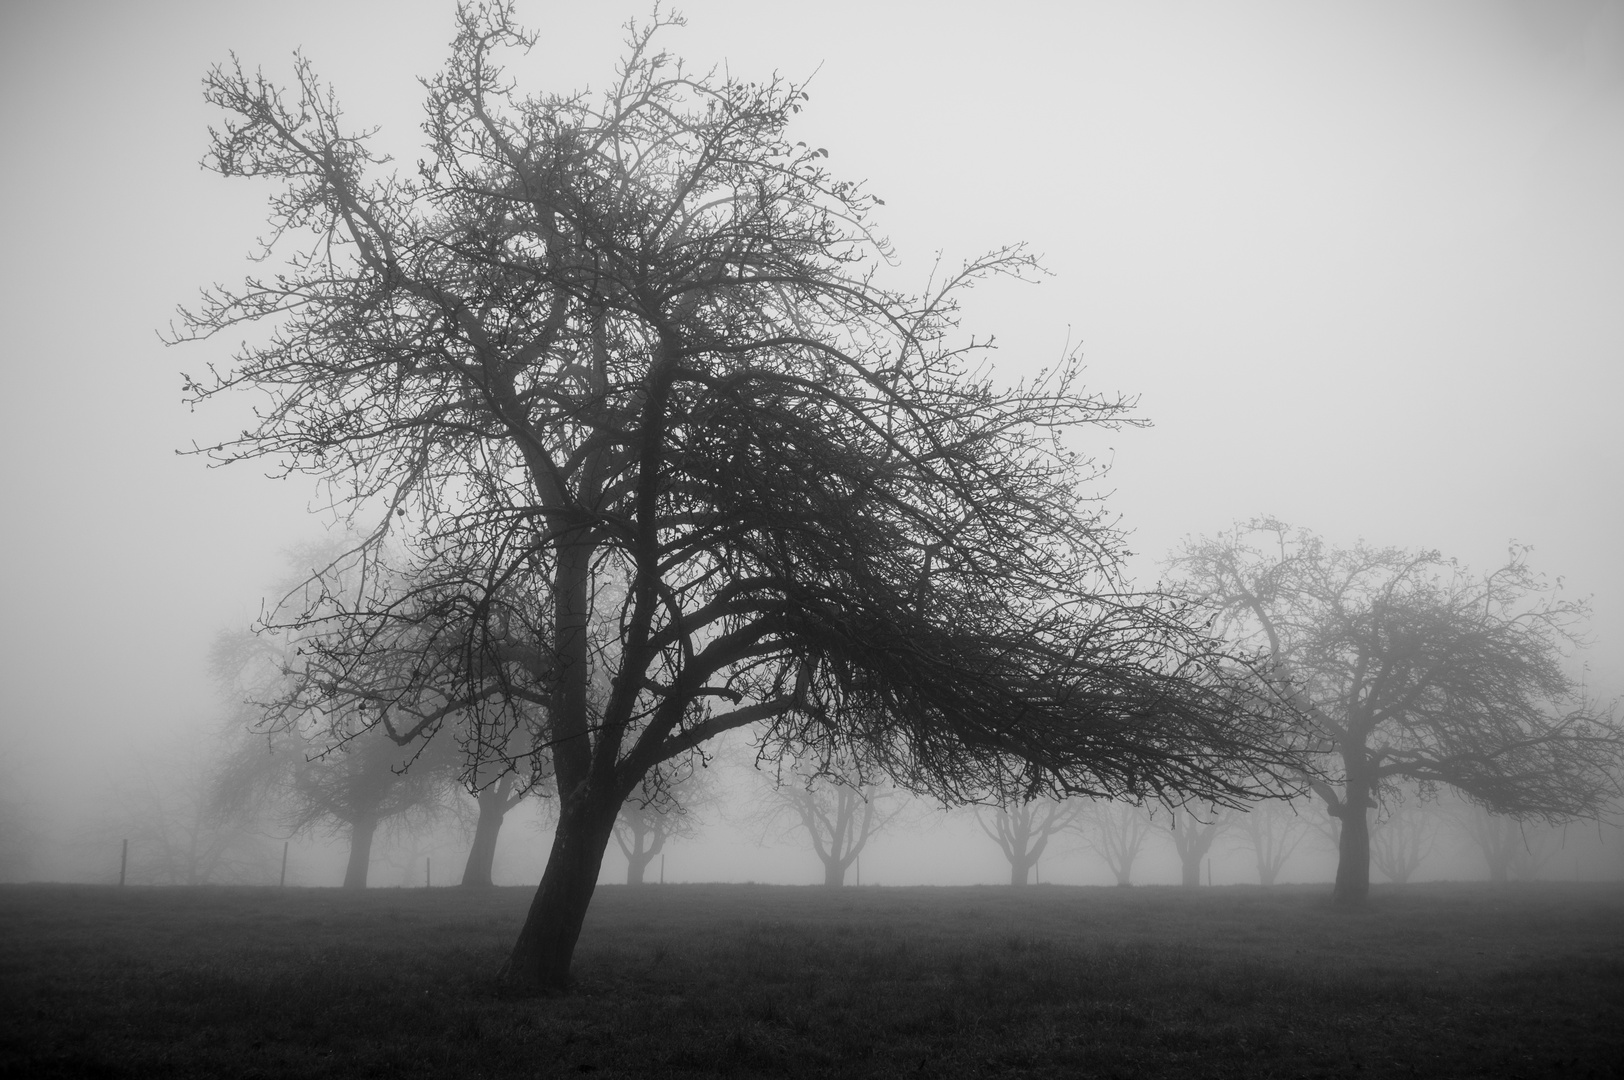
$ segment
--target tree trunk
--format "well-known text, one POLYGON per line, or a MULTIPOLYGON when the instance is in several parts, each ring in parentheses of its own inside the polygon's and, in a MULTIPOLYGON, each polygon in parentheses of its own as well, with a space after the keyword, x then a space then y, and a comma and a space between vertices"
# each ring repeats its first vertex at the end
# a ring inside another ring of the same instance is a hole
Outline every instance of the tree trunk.
POLYGON ((346 872, 343 884, 344 888, 365 889, 367 882, 370 860, 370 851, 378 822, 376 817, 367 816, 358 818, 351 823, 351 845, 346 872))
POLYGON ((1011 859, 1011 873, 1010 882, 1011 886, 1028 886, 1032 867, 1036 864, 1036 859, 1026 858, 1024 859, 1011 859))
POLYGON ((1200 875, 1202 856, 1202 852, 1192 850, 1190 854, 1182 855, 1181 860, 1182 874, 1181 883, 1184 888, 1194 889, 1200 887, 1200 875))
POLYGON ((825 866, 825 878, 824 883, 825 887, 839 888, 844 885, 845 866, 839 858, 828 858, 824 860, 825 866))
POLYGON ((493 865, 499 833, 505 818, 506 799, 499 785, 492 785, 479 794, 479 813, 475 834, 466 863, 461 885, 475 887, 488 887, 493 885, 493 865))
POLYGON ((1339 860, 1333 895, 1333 902, 1342 906, 1356 906, 1364 903, 1368 897, 1370 884, 1370 838, 1368 820, 1368 797, 1365 791, 1349 784, 1346 789, 1346 795, 1340 821, 1339 860))
POLYGON ((530 907, 525 924, 500 976, 504 981, 554 992, 567 991, 571 960, 595 886, 619 807, 618 800, 600 794, 564 801, 544 875, 530 907))
POLYGON ((628 856, 627 885, 643 885, 647 868, 658 853, 658 848, 651 847, 645 851, 636 851, 628 856))

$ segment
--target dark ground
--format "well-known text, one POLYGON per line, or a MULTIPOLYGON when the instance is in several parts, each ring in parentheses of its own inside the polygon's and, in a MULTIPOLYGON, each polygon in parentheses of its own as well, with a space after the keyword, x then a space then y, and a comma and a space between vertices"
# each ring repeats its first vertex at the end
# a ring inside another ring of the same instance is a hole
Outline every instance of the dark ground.
POLYGON ((898 1076, 1557 1076, 1624 1077, 1624 884, 1378 886, 1363 912, 1331 909, 1327 887, 1231 888, 798 888, 743 885, 600 887, 576 959, 577 991, 566 998, 523 998, 501 993, 493 977, 516 935, 531 889, 341 890, 0 886, 0 1075, 38 1077, 898 1076))

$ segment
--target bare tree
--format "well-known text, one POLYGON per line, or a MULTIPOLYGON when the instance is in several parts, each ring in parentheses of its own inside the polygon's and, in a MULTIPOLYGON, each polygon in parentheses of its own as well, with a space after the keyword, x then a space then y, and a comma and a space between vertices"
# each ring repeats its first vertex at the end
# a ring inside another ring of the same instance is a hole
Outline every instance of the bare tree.
POLYGON ((1233 817, 1227 808, 1209 806, 1202 811, 1184 807, 1169 807, 1166 823, 1162 827, 1172 841, 1181 864, 1181 883, 1186 888, 1199 887, 1201 865, 1218 837, 1233 824, 1233 817))
POLYGON ((848 873, 872 837, 892 822, 903 807, 894 793, 863 777, 854 766, 814 761, 790 764, 774 781, 765 798, 766 808, 763 820, 766 828, 783 827, 788 831, 806 835, 824 868, 824 886, 843 887, 848 873))
POLYGON ((1560 833, 1544 823, 1529 823, 1504 815, 1495 814, 1480 806, 1467 805, 1455 816, 1460 828, 1485 858, 1491 883, 1503 883, 1514 880, 1530 881, 1536 878, 1560 848, 1560 833))
POLYGON ((662 854, 668 841, 677 838, 691 838, 698 835, 699 812, 714 801, 709 771, 702 767, 696 769, 690 760, 675 768, 658 768, 646 776, 642 786, 621 806, 614 839, 627 860, 627 885, 643 885, 646 870, 655 857, 662 854))
POLYGON ((1203 595, 1236 640, 1263 650, 1300 710, 1311 718, 1336 766, 1333 774, 1312 784, 1340 825, 1336 900, 1349 905, 1368 895, 1371 858, 1369 820, 1384 787, 1400 780, 1450 786, 1495 812, 1550 821, 1599 813, 1613 792, 1622 739, 1611 712, 1596 707, 1564 670, 1562 649, 1573 642, 1586 608, 1546 586, 1527 566, 1524 549, 1513 549, 1506 565, 1479 577, 1433 552, 1368 547, 1333 550, 1312 534, 1264 519, 1221 537, 1189 542, 1172 562, 1192 592, 1203 595))
POLYGON ((1371 857, 1373 866, 1391 882, 1403 884, 1409 881, 1434 846, 1437 834, 1437 820, 1435 815, 1428 812, 1416 792, 1410 791, 1386 800, 1371 825, 1371 857))
POLYGON ((1052 836, 1073 826, 1085 805, 1079 800, 1037 799, 993 808, 974 807, 975 818, 984 832, 998 844, 1010 866, 1010 885, 1026 886, 1052 836))
POLYGON ((1260 884, 1267 887, 1275 884, 1286 862, 1312 826, 1295 808, 1295 804, 1274 800, 1264 800, 1237 812, 1234 817, 1235 827, 1244 837, 1254 856, 1260 884))
MULTIPOLYGON (((1260 703, 1176 602, 1127 593, 1120 580, 1121 539, 1087 492, 1100 470, 1076 446, 1082 430, 1126 421, 1126 401, 1082 392, 1075 358, 1021 386, 995 384, 982 357, 988 342, 958 334, 957 296, 979 281, 1038 270, 1019 246, 974 259, 915 294, 887 287, 889 250, 872 229, 873 196, 826 171, 827 151, 795 142, 787 128, 807 99, 802 86, 693 73, 653 44, 661 25, 632 29, 628 55, 602 97, 521 93, 500 63, 531 44, 503 2, 460 9, 450 61, 427 85, 427 156, 414 178, 388 174, 302 59, 290 92, 233 64, 208 74, 205 96, 226 113, 207 160, 220 174, 272 180, 270 257, 285 253, 280 271, 208 292, 176 336, 201 340, 269 321, 227 365, 184 383, 193 402, 243 388, 266 395, 255 427, 204 451, 223 461, 268 458, 328 481, 340 512, 378 522, 355 557, 364 572, 397 529, 408 591, 378 572, 375 588, 329 589, 335 602, 270 618, 351 658, 404 641, 458 639, 461 689, 409 667, 382 693, 373 679, 311 681, 306 706, 361 716, 408 743, 517 696, 542 712, 560 816, 545 874, 505 972, 512 979, 561 989, 620 806, 652 769, 731 729, 755 726, 770 755, 840 757, 949 802, 1051 795, 1187 794, 1229 803, 1278 785, 1284 766, 1276 712, 1260 703), (512 610, 543 620, 515 634, 512 610), (519 587, 536 590, 528 606, 508 603, 519 587)), ((497 728, 490 749, 514 754, 497 728)))
POLYGON ((150 747, 122 764, 104 787, 111 815, 105 831, 130 841, 133 857, 129 881, 149 884, 182 885, 264 883, 274 877, 274 848, 265 822, 256 814, 217 814, 214 791, 221 769, 228 767, 234 744, 240 750, 240 732, 233 732, 221 740, 186 737, 150 747))
POLYGON ((1132 867, 1142 850, 1152 828, 1150 816, 1144 807, 1121 801, 1097 800, 1087 805, 1076 821, 1085 846, 1105 860, 1120 886, 1131 886, 1132 867))

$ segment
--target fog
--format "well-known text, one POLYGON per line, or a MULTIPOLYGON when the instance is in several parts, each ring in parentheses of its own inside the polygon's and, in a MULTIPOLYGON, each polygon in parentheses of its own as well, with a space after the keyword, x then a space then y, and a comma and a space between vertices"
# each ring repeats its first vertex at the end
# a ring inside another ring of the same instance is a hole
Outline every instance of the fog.
MULTIPOLYGON (((1268 512, 1330 539, 1437 549, 1488 570, 1514 541, 1533 545, 1533 566, 1593 602, 1590 649, 1572 660, 1598 698, 1624 693, 1624 496, 1624 437, 1624 3, 1614 0, 1453 3, 1025 4, 992 18, 982 5, 684 3, 689 25, 665 42, 695 67, 812 79, 799 139, 828 148, 837 174, 870 181, 905 276, 922 283, 939 252, 948 265, 1005 242, 1029 241, 1052 274, 1040 284, 978 289, 966 325, 999 338, 998 376, 1019 379, 1081 344, 1092 388, 1135 395, 1148 428, 1086 434, 1084 446, 1113 467, 1100 493, 1132 537, 1132 573, 1148 588, 1178 540, 1268 512)), ((265 188, 200 170, 211 114, 200 98, 203 72, 232 53, 285 82, 297 47, 333 85, 352 124, 373 127, 406 170, 418 157, 419 77, 437 70, 452 29, 450 3, 126 4, 25 0, 0 7, 0 145, 4 145, 0 461, 6 524, 0 583, 0 796, 31 854, 25 877, 113 881, 134 808, 154 793, 184 799, 185 749, 210 739, 230 710, 207 671, 211 642, 252 622, 295 546, 330 528, 313 485, 238 466, 219 470, 175 451, 234 433, 253 402, 184 408, 179 373, 226 362, 231 342, 165 348, 158 334, 203 285, 240 279, 264 221, 265 188)), ((809 845, 754 823, 755 770, 727 759, 723 806, 665 854, 665 880, 815 883, 823 873, 809 845)), ((969 814, 917 805, 861 855, 863 884, 1000 883, 1009 867, 969 814)), ((548 91, 605 83, 636 4, 557 5, 531 1, 518 13, 542 38, 516 78, 548 91)), ((377 886, 457 879, 467 838, 449 823, 434 833, 381 838, 371 878, 377 886)), ((1618 834, 1578 824, 1555 843, 1541 873, 1566 878, 1624 874, 1618 834)), ((1449 807, 1429 805, 1438 835, 1415 879, 1486 876, 1449 807)), ((498 881, 534 884, 548 848, 545 821, 509 820, 497 858, 498 881)), ((1109 884, 1111 871, 1067 834, 1039 864, 1044 883, 1109 884)), ((316 836, 291 842, 289 884, 337 884, 344 852, 316 836)), ((1328 843, 1307 835, 1281 880, 1328 881, 1334 862, 1328 843)), ((1134 881, 1176 884, 1180 868, 1165 837, 1152 831, 1134 881)), ((1254 882, 1257 872, 1231 837, 1216 842, 1213 883, 1254 882)), ((274 874, 282 843, 242 856, 255 874, 274 874)), ((624 879, 625 862, 612 845, 602 880, 624 879)))

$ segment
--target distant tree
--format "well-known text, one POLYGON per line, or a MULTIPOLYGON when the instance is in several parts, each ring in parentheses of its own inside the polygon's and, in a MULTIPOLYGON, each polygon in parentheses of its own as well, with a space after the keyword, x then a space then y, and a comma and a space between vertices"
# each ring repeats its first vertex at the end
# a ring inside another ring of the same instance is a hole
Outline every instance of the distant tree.
POLYGON ((1480 578, 1433 552, 1368 547, 1331 549, 1315 535, 1262 519, 1222 537, 1189 542, 1172 561, 1189 592, 1202 596, 1237 642, 1263 650, 1302 712, 1312 719, 1333 762, 1327 779, 1314 778, 1313 787, 1340 823, 1339 860, 1334 896, 1340 904, 1360 903, 1368 895, 1371 858, 1369 818, 1385 786, 1400 781, 1447 785, 1496 813, 1553 821, 1599 813, 1613 792, 1622 739, 1611 712, 1596 708, 1564 670, 1562 648, 1571 643, 1586 609, 1545 586, 1528 568, 1523 549, 1514 549, 1507 564, 1480 578))
POLYGON ((1079 800, 1036 799, 992 808, 975 807, 974 814, 979 826, 997 844, 1010 865, 1010 885, 1027 886, 1031 874, 1053 836, 1073 826, 1085 805, 1079 800))
POLYGON ((1152 829, 1150 816, 1144 807, 1120 801, 1096 800, 1087 805, 1078 818, 1079 831, 1085 845, 1105 860, 1120 886, 1131 886, 1132 868, 1152 829))
POLYGON ((288 833, 326 831, 344 835, 350 847, 344 882, 346 888, 365 888, 378 827, 421 827, 444 816, 460 768, 455 742, 419 740, 402 747, 366 716, 367 701, 347 699, 347 712, 291 713, 285 708, 314 678, 302 643, 273 635, 227 634, 217 640, 213 660, 217 677, 238 701, 233 725, 251 736, 239 743, 218 772, 212 788, 211 807, 216 820, 240 821, 264 814, 268 806, 288 833))
POLYGON ((807 836, 824 869, 824 886, 843 887, 847 874, 871 838, 894 820, 903 807, 893 792, 863 777, 854 766, 813 760, 795 763, 774 780, 765 797, 764 825, 770 830, 775 828, 807 836))
POLYGON ((1275 884, 1286 862, 1313 826, 1296 808, 1296 804, 1266 799, 1234 814, 1235 829, 1243 836, 1254 857, 1260 884, 1267 887, 1275 884))
POLYGON ((1483 856, 1492 883, 1535 880, 1561 847, 1559 831, 1541 823, 1527 823, 1505 815, 1495 814, 1479 806, 1467 805, 1455 817, 1461 829, 1483 856))
POLYGON ((622 805, 615 830, 615 839, 627 862, 627 885, 643 885, 646 870, 654 858, 662 854, 668 841, 677 838, 691 838, 698 835, 700 811, 714 800, 708 770, 694 767, 690 761, 675 769, 659 768, 648 774, 639 789, 622 805))
MULTIPOLYGON (((367 543, 383 547, 397 529, 414 590, 333 590, 338 606, 272 616, 302 634, 315 618, 338 653, 358 656, 405 624, 417 636, 462 638, 464 687, 441 705, 455 712, 502 694, 539 693, 560 814, 547 869, 505 971, 508 978, 561 989, 619 809, 652 769, 731 729, 755 726, 773 756, 847 756, 904 787, 957 803, 1039 795, 1185 794, 1232 803, 1279 782, 1278 716, 1231 676, 1225 655, 1166 598, 1130 595, 1120 582, 1121 539, 1087 491, 1100 471, 1076 449, 1081 431, 1124 421, 1126 401, 1083 393, 1076 360, 1014 388, 994 383, 980 341, 957 334, 957 296, 987 278, 1036 272, 1023 249, 1005 248, 939 277, 919 296, 887 287, 890 252, 870 221, 876 198, 826 172, 827 151, 795 142, 787 127, 807 98, 801 86, 692 73, 652 44, 659 25, 632 31, 629 53, 602 99, 522 93, 499 65, 534 42, 499 2, 462 8, 448 65, 427 83, 427 153, 413 176, 380 176, 365 137, 344 129, 331 94, 302 60, 290 94, 232 64, 209 73, 205 97, 226 113, 207 160, 219 173, 273 180, 270 256, 293 245, 280 271, 207 294, 178 336, 241 340, 243 324, 266 320, 230 364, 184 384, 194 402, 246 387, 269 396, 248 432, 205 451, 223 460, 267 458, 330 481, 340 512, 382 521, 367 543), (519 574, 529 575, 545 625, 515 637, 496 603, 519 574)), ((443 713, 388 705, 363 715, 401 741, 457 731, 443 713)), ((393 697, 416 703, 421 688, 401 683, 393 697)))
POLYGON ((1408 882, 1434 847, 1438 824, 1436 815, 1429 812, 1415 792, 1410 791, 1397 798, 1386 799, 1371 825, 1371 856, 1373 866, 1390 881, 1400 885, 1408 882))
POLYGON ((1193 809, 1186 807, 1168 808, 1163 829, 1172 841, 1181 864, 1181 883, 1186 889, 1200 886, 1202 861, 1207 857, 1215 842, 1233 823, 1233 817, 1227 808, 1209 806, 1203 809, 1193 809))
POLYGON ((227 767, 233 746, 241 746, 241 732, 227 732, 219 739, 188 736, 150 745, 143 751, 126 758, 104 788, 109 814, 103 832, 130 842, 130 883, 177 885, 266 883, 274 878, 275 849, 267 830, 268 823, 255 814, 222 815, 216 812, 215 788, 221 769, 227 767))

